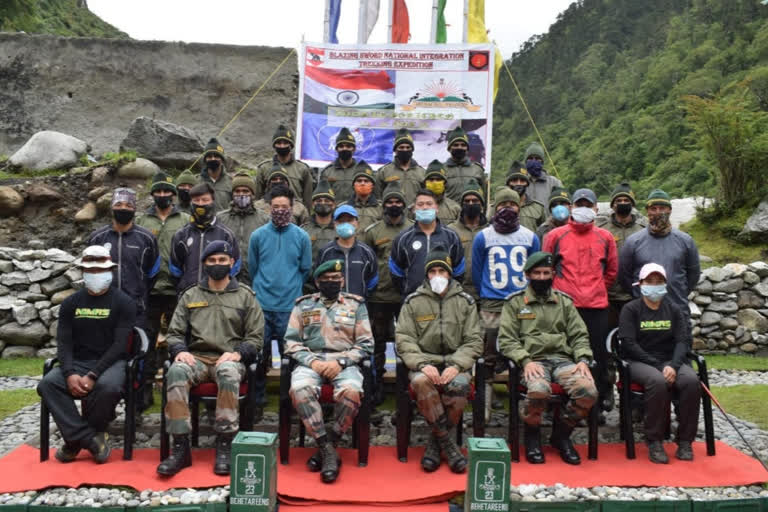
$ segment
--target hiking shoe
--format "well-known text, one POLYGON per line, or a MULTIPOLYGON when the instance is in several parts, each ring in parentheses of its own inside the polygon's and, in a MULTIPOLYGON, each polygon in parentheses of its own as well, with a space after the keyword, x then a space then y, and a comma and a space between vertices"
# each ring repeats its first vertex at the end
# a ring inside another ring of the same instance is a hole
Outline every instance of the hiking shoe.
POLYGON ((111 453, 111 449, 108 442, 108 434, 105 432, 97 432, 86 445, 86 447, 93 457, 96 462, 100 464, 107 462, 108 459, 111 453))
POLYGON ((694 457, 691 442, 687 441, 679 441, 675 456, 678 459, 682 461, 692 461, 694 457))
POLYGON ((433 472, 437 470, 441 464, 441 454, 440 445, 434 433, 432 433, 427 444, 425 452, 421 460, 421 467, 427 472, 433 472))
POLYGON ((70 442, 66 442, 58 448, 55 454, 55 458, 59 461, 63 463, 67 463, 72 462, 75 460, 81 449, 80 443, 78 442, 68 443, 70 442))
POLYGON ((648 443, 649 455, 649 460, 654 463, 661 464, 668 464, 669 460, 661 441, 652 441, 648 443))

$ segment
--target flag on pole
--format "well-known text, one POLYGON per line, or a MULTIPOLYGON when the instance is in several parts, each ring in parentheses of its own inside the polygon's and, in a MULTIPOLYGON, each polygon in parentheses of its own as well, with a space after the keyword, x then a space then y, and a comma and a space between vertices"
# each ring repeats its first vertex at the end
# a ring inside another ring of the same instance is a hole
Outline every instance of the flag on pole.
POLYGON ((339 22, 341 10, 341 0, 330 0, 329 9, 329 42, 334 44, 338 44, 337 30, 339 22))
MULTIPOLYGON (((472 43, 486 43, 490 42, 485 23, 485 0, 469 0, 468 19, 468 33, 467 42, 472 43)), ((495 53, 494 96, 494 100, 498 90, 500 72, 503 62, 501 52, 496 47, 495 53)))
POLYGON ((392 43, 407 43, 410 35, 409 14, 405 0, 393 0, 392 31, 392 43))
POLYGON ((380 0, 360 0, 365 3, 365 31, 363 43, 367 43, 368 40, 378 19, 379 13, 380 0))
POLYGON ((446 6, 447 0, 439 0, 438 9, 437 29, 436 36, 436 43, 443 43, 443 44, 447 42, 447 32, 444 12, 446 6))
POLYGON ((361 70, 340 70, 309 66, 305 69, 304 94, 321 104, 334 107, 375 108, 393 108, 395 101, 395 85, 387 71, 361 70))

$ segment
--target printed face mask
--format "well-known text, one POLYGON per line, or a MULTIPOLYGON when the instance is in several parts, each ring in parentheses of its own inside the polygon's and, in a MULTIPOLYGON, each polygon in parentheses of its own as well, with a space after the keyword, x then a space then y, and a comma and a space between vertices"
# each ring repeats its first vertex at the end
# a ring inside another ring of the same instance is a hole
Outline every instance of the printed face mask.
POLYGON ((559 222, 563 222, 567 220, 570 215, 570 210, 564 205, 557 205, 551 209, 552 216, 555 220, 559 222))
POLYGON ((335 230, 339 237, 346 240, 354 236, 355 232, 355 228, 353 224, 349 223, 341 223, 336 225, 335 230))

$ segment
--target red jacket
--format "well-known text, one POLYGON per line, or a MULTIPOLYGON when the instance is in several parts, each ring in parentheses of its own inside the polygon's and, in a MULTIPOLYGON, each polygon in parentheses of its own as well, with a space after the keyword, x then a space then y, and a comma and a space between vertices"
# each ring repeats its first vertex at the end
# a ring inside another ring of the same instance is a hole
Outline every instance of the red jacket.
POLYGON ((585 225, 570 221, 565 225, 557 228, 548 233, 544 240, 543 251, 552 253, 556 262, 553 287, 568 294, 572 297, 577 308, 606 308, 609 304, 607 291, 616 279, 618 270, 617 248, 612 234, 607 230, 596 227, 593 223, 585 225))

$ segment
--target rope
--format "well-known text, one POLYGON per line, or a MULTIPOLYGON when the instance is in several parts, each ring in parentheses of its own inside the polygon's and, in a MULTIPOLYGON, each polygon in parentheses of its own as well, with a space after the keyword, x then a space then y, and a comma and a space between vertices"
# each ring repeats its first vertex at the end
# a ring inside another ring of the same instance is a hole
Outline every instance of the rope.
MULTIPOLYGON (((239 117, 248 107, 275 75, 295 52, 295 47, 288 54, 279 65, 275 68, 261 85, 247 101, 242 107, 220 131, 217 136, 217 138, 222 136, 227 131, 231 124, 235 122, 239 117)), ((201 153, 189 168, 188 170, 192 170, 200 160, 204 153, 201 153)))

